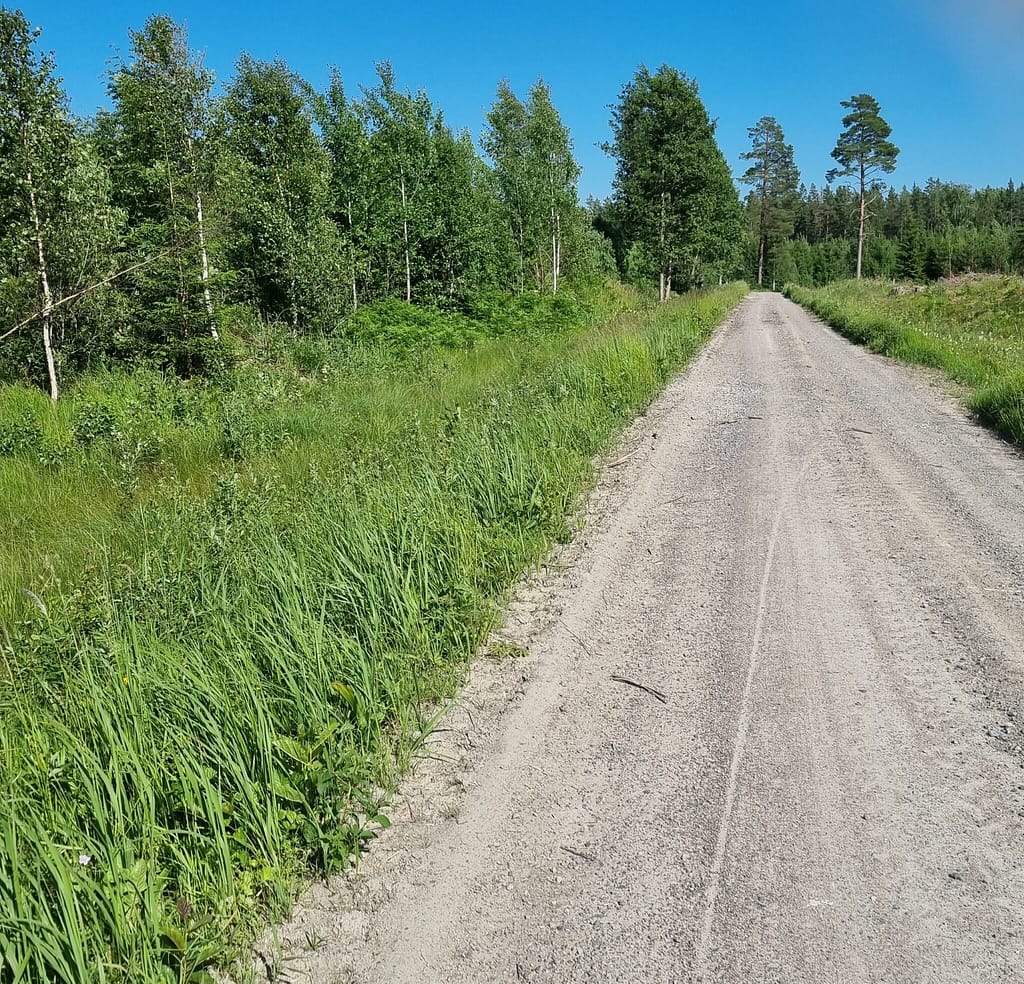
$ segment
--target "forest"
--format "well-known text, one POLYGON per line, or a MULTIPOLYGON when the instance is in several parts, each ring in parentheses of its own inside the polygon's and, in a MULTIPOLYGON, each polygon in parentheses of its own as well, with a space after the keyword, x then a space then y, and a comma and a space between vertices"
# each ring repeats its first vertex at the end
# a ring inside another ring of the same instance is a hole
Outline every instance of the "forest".
MULTIPOLYGON (((389 822, 390 795, 495 626, 513 585, 577 530, 579 505, 624 426, 652 402, 756 283, 813 287, 854 276, 916 280, 1024 265, 1024 191, 943 184, 885 191, 899 151, 873 96, 851 97, 825 185, 803 185, 780 124, 769 116, 752 125, 742 198, 695 80, 672 66, 642 67, 608 98, 614 179, 607 200, 580 202, 573 139, 543 78, 521 94, 501 80, 477 135, 453 129, 425 91, 405 87, 391 63, 378 64, 375 84, 352 91, 337 70, 320 92, 284 63, 241 54, 229 79, 215 79, 181 23, 156 15, 134 30, 107 74, 108 105, 89 118, 76 117, 39 30, 17 10, 0 8, 0 793, 11 808, 0 813, 0 982, 98 982, 252 980, 251 945, 268 921, 282 918, 308 881, 345 869, 389 822)), ((874 306, 887 287, 844 295, 874 306)))
MULTIPOLYGON (((597 282, 615 271, 611 249, 578 201, 572 142, 542 79, 522 99, 500 82, 477 147, 468 132, 453 132, 425 92, 403 89, 391 65, 379 64, 377 85, 352 95, 335 70, 328 91, 318 92, 281 61, 263 62, 244 54, 219 92, 182 26, 158 15, 130 35, 130 51, 108 74, 109 107, 88 120, 73 119, 51 55, 39 49, 37 33, 18 12, 2 12, 5 103, 0 125, 4 218, 0 379, 44 383, 56 400, 63 379, 96 366, 148 363, 186 375, 214 374, 231 356, 231 343, 250 335, 255 325, 277 325, 294 335, 340 332, 364 306, 390 301, 464 313, 489 292, 555 294, 567 283, 597 282)), ((737 272, 741 229, 739 203, 695 84, 672 70, 637 74, 622 110, 623 141, 641 141, 627 150, 646 170, 622 179, 631 214, 630 234, 647 267, 660 264, 677 292, 694 284, 708 265, 723 276, 737 272), (653 147, 651 134, 634 137, 632 119, 656 93, 679 129, 665 147, 653 147), (656 230, 638 202, 643 195, 660 195, 665 208, 656 230), (650 188, 671 166, 676 187, 650 188), (692 153, 681 172, 679 146, 692 153)))
MULTIPOLYGON (((336 69, 326 91, 317 91, 284 63, 239 56, 233 77, 218 84, 179 23, 158 15, 130 34, 130 48, 108 72, 109 106, 87 120, 73 117, 52 56, 20 12, 2 14, 5 108, 0 120, 0 181, 3 185, 0 380, 44 385, 55 399, 64 379, 98 366, 145 364, 187 375, 214 375, 232 360, 235 345, 268 324, 297 335, 352 332, 360 308, 396 301, 438 311, 471 313, 474 302, 489 295, 549 294, 611 275, 666 296, 742 275, 754 283, 820 285, 858 274, 858 206, 864 204, 863 275, 921 281, 971 271, 1009 272, 1024 267, 1024 188, 973 189, 936 180, 899 191, 872 180, 860 194, 835 171, 822 186, 803 184, 780 125, 770 116, 751 127, 749 194, 742 204, 694 81, 672 68, 639 69, 613 107, 609 151, 618 166, 610 197, 580 204, 572 139, 542 78, 522 98, 501 81, 478 138, 452 130, 425 92, 402 88, 390 63, 377 66, 378 84, 351 94, 336 69)), ((884 128, 876 101, 858 96, 884 128)))

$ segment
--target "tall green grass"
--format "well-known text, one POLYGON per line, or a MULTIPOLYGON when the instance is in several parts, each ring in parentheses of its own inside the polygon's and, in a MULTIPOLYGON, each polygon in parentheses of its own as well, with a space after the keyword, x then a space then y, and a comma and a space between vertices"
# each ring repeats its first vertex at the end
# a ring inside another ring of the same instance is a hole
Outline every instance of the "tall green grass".
POLYGON ((568 520, 591 476, 591 460, 690 357, 746 290, 737 285, 653 309, 619 293, 554 321, 463 344, 394 345, 366 318, 359 341, 275 342, 215 388, 142 375, 90 379, 55 409, 26 390, 1 392, 0 520, 5 531, 0 566, 0 979, 4 981, 206 982, 265 921, 286 911, 302 878, 344 867, 386 819, 386 796, 426 727, 425 710, 451 693, 514 580, 569 531, 568 520))
POLYGON ((1024 445, 1024 279, 1010 277, 987 277, 950 285, 937 284, 915 293, 893 294, 889 283, 849 281, 814 290, 792 285, 786 287, 787 296, 811 310, 852 340, 877 352, 905 361, 940 369, 967 390, 966 403, 981 419, 1009 439, 1024 445))

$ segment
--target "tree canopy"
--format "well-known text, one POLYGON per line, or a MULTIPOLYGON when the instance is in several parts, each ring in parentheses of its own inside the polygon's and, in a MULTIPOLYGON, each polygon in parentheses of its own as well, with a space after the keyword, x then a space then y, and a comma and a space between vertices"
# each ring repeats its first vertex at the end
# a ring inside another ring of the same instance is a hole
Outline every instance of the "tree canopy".
POLYGON ((645 66, 622 88, 618 103, 613 106, 611 124, 614 139, 606 148, 615 159, 614 200, 631 271, 645 271, 658 277, 660 299, 666 300, 675 288, 701 283, 705 272, 731 273, 737 262, 741 231, 739 199, 727 165, 715 139, 715 127, 699 97, 697 83, 665 64, 652 74, 645 66))

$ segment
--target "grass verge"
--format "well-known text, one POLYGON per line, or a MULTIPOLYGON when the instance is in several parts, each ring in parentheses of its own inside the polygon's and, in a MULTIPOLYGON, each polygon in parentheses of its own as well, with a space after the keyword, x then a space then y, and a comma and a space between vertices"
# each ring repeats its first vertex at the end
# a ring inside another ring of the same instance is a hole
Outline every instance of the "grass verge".
POLYGON ((907 293, 894 293, 889 283, 849 281, 814 290, 787 284, 786 296, 811 310, 853 341, 892 358, 940 369, 967 390, 966 402, 981 420, 1012 441, 1024 446, 1024 282, 1021 278, 988 277, 947 285, 939 284, 907 293))
POLYGON ((304 878, 343 867, 386 820, 381 806, 425 728, 421 709, 451 693, 511 584, 560 538, 592 474, 591 461, 692 356, 747 288, 736 286, 652 308, 619 293, 582 315, 460 345, 392 346, 378 336, 345 342, 283 342, 212 388, 141 374, 86 379, 61 407, 18 387, 0 393, 0 524, 7 530, 0 559, 0 827, 0 981, 208 982, 265 920, 282 916, 304 878))

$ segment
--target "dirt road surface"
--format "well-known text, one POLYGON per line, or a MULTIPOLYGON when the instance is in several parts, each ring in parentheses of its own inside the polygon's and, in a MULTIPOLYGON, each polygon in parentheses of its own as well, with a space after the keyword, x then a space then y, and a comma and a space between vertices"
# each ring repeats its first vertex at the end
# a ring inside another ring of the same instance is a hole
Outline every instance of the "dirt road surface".
POLYGON ((528 657, 480 660, 464 695, 395 809, 395 822, 352 879, 314 891, 284 933, 286 979, 391 984, 534 982, 722 982, 726 984, 857 982, 1006 982, 1024 979, 1024 770, 1024 460, 968 419, 934 377, 870 356, 776 294, 749 297, 695 363, 631 429, 595 495, 586 530, 550 574, 527 588, 511 611, 505 634, 529 646, 528 657))

